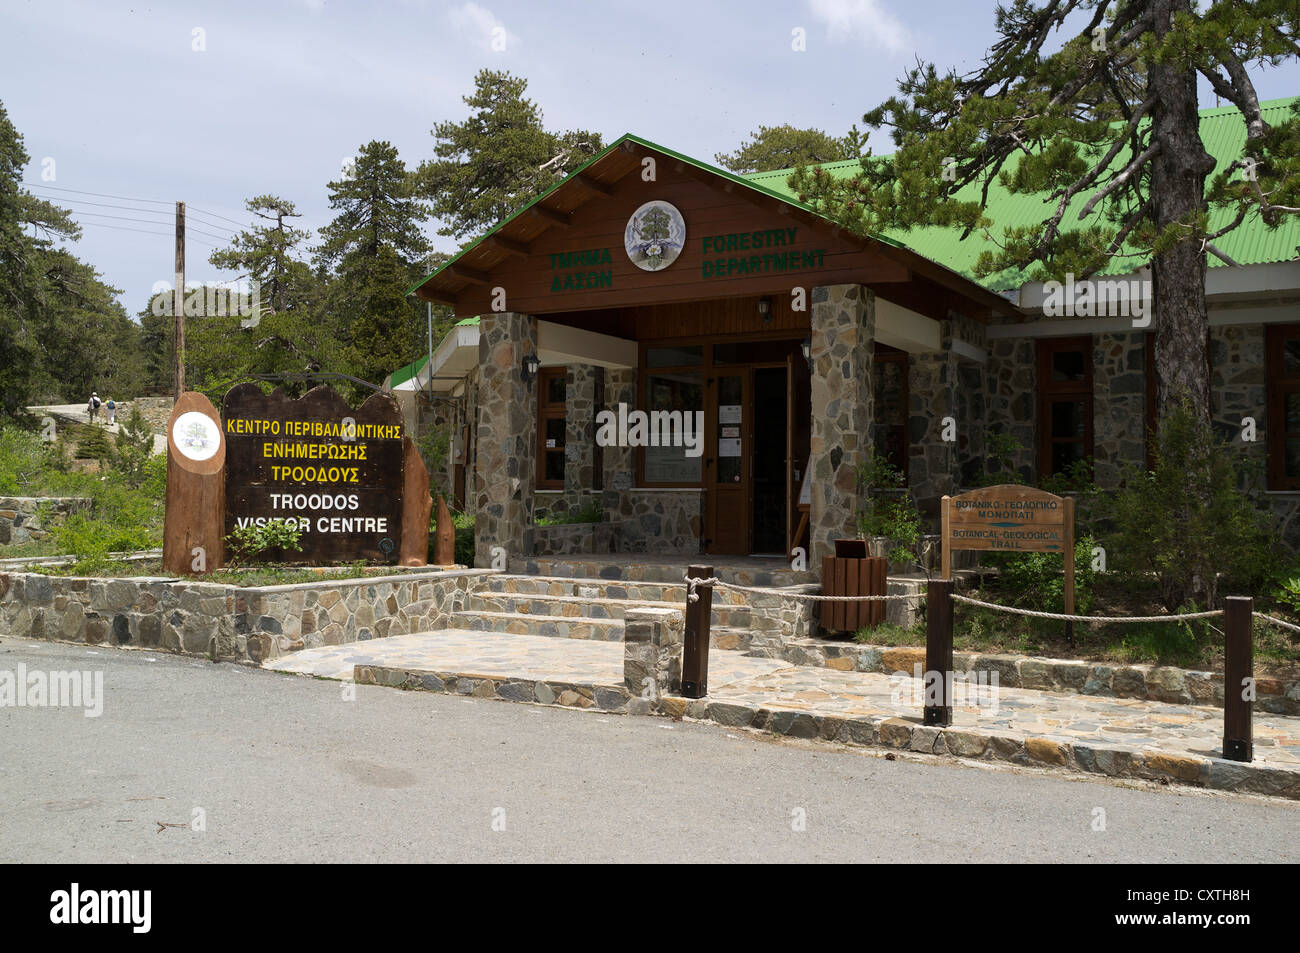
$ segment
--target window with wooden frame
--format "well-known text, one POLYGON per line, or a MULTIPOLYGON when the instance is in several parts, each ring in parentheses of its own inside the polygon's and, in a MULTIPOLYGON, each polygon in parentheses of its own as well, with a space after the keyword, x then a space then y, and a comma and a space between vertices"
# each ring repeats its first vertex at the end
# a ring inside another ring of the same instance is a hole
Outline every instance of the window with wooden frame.
POLYGON ((909 364, 907 352, 876 342, 874 349, 874 365, 873 370, 875 394, 874 408, 875 420, 875 452, 901 472, 905 481, 908 473, 908 450, 907 427, 909 412, 908 374, 909 364))
POLYGON ((1092 459, 1093 454, 1093 350, 1091 336, 1039 340, 1037 347, 1037 467, 1039 479, 1066 472, 1075 462, 1092 459))
MULTIPOLYGON (((683 415, 703 411, 706 356, 703 344, 660 344, 641 347, 639 380, 641 387, 640 408, 650 414, 656 411, 679 412, 683 415)), ((649 487, 664 486, 700 487, 703 477, 703 461, 701 457, 686 456, 681 447, 663 446, 639 448, 641 478, 640 485, 649 487)))
POLYGON ((1293 491, 1300 490, 1300 324, 1271 325, 1266 328, 1266 350, 1268 485, 1270 490, 1293 491))
POLYGON ((567 388, 567 366, 541 368, 538 373, 537 477, 536 484, 538 489, 564 489, 565 471, 566 402, 567 388))

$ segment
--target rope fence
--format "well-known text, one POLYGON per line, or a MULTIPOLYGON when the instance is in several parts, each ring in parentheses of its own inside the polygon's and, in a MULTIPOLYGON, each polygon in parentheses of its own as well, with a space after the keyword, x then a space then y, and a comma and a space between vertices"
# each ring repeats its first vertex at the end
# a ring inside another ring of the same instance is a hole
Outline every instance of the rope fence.
MULTIPOLYGON (((1224 609, 1150 616, 1102 616, 1055 613, 997 604, 953 593, 950 598, 954 601, 1010 614, 1068 622, 1097 623, 1131 623, 1138 624, 1186 621, 1224 616, 1224 609)), ((793 592, 783 588, 748 586, 727 582, 717 577, 698 577, 684 576, 683 580, 687 587, 687 601, 697 603, 700 597, 697 589, 701 586, 751 593, 757 593, 810 602, 880 602, 924 599, 924 593, 872 595, 838 595, 832 596, 793 592)), ((1256 617, 1285 629, 1300 633, 1300 626, 1263 613, 1255 612, 1256 617)))
POLYGON ((818 595, 774 587, 747 586, 718 579, 710 566, 691 566, 683 579, 686 589, 682 691, 687 697, 700 698, 706 696, 712 598, 714 588, 819 603, 879 602, 926 599, 926 701, 923 707, 923 725, 951 727, 953 715, 950 681, 953 665, 953 608, 958 603, 1010 614, 1065 622, 1069 637, 1072 622, 1138 624, 1224 618, 1224 711, 1223 758, 1247 763, 1253 759, 1252 709, 1254 697, 1252 626, 1255 618, 1300 634, 1299 625, 1254 610, 1253 598, 1228 596, 1222 609, 1147 616, 1100 616, 1057 613, 1007 606, 956 594, 952 580, 929 578, 925 594, 818 595))

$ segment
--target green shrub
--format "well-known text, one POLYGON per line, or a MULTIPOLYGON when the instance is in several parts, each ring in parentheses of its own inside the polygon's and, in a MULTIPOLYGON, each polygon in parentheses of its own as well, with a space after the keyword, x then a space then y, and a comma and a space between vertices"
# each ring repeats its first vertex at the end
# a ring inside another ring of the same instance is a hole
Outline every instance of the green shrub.
POLYGON ((106 464, 112 462, 116 457, 114 441, 106 429, 94 424, 87 424, 77 426, 75 455, 77 459, 94 459, 106 464))
POLYGON ((274 550, 289 551, 302 551, 300 542, 302 531, 297 524, 276 518, 259 525, 252 524, 237 528, 225 537, 229 564, 248 564, 274 550))
MULTIPOLYGON (((998 575, 987 587, 997 598, 990 600, 1019 607, 1061 613, 1065 612, 1064 595, 1064 557, 1061 553, 1034 552, 1018 553, 991 552, 982 554, 981 564, 998 569, 998 575)), ((1074 614, 1090 614, 1093 604, 1093 586, 1095 575, 1092 565, 1092 551, 1096 543, 1091 536, 1075 540, 1075 595, 1074 614)))
POLYGON ((446 430, 430 427, 423 431, 415 442, 418 451, 425 464, 429 474, 431 494, 435 500, 440 495, 449 500, 452 496, 447 481, 447 465, 450 453, 450 436, 446 430))
POLYGON ((567 525, 583 523, 604 522, 604 508, 598 500, 593 499, 581 508, 556 515, 537 519, 536 524, 540 526, 559 525, 567 525))
POLYGON ((887 537, 892 545, 887 559, 897 562, 908 562, 919 558, 918 546, 922 535, 922 521, 915 500, 907 489, 906 480, 901 470, 893 466, 881 455, 875 454, 858 466, 857 478, 863 503, 857 519, 858 532, 861 537, 887 537))
POLYGON ((466 513, 453 514, 453 520, 455 527, 455 563, 472 567, 474 563, 475 549, 475 521, 473 515, 466 513))
POLYGON ((140 486, 146 478, 146 465, 153 454, 153 434, 146 420, 138 407, 133 406, 129 417, 122 425, 117 438, 118 466, 129 485, 136 487, 140 486))
POLYGON ((1219 573, 1234 590, 1248 594, 1262 586, 1276 564, 1279 545, 1268 527, 1267 517, 1240 488, 1250 482, 1242 455, 1216 437, 1211 428, 1185 407, 1176 408, 1161 424, 1154 471, 1128 473, 1125 488, 1097 502, 1098 513, 1112 529, 1102 538, 1111 567, 1121 571, 1152 574, 1156 580, 1162 605, 1171 612, 1185 606, 1214 606, 1221 583, 1219 573))

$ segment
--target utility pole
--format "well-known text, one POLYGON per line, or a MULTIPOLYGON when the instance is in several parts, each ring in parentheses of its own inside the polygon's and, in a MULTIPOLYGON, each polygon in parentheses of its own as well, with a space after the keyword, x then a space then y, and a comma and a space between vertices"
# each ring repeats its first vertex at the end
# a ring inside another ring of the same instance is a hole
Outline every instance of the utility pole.
POLYGON ((185 203, 177 201, 176 205, 175 234, 175 280, 173 296, 174 334, 174 380, 175 398, 179 400, 185 389, 184 357, 185 347, 184 304, 185 288, 185 203))

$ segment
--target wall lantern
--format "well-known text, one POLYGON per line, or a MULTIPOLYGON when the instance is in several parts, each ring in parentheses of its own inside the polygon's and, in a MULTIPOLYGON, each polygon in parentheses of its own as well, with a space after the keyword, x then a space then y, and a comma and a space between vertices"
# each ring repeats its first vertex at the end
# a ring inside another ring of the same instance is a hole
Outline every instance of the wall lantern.
POLYGON ((524 383, 530 383, 537 375, 540 365, 540 361, 536 353, 531 352, 523 358, 521 368, 521 377, 524 383))
POLYGON ((759 299, 758 304, 758 312, 761 319, 765 322, 770 322, 772 318, 772 301, 770 297, 764 296, 759 299))
POLYGON ((801 345, 801 349, 804 359, 808 364, 811 371, 812 366, 811 345, 811 336, 805 338, 801 345))

